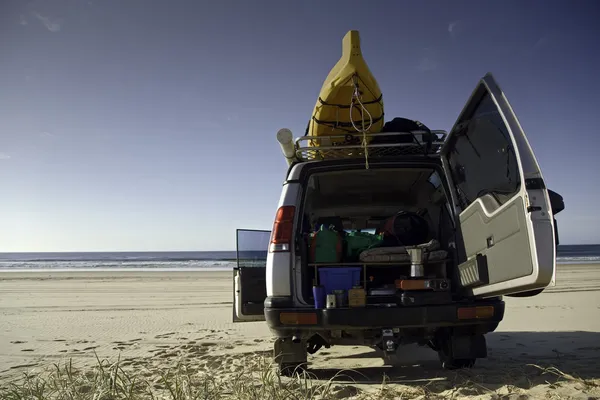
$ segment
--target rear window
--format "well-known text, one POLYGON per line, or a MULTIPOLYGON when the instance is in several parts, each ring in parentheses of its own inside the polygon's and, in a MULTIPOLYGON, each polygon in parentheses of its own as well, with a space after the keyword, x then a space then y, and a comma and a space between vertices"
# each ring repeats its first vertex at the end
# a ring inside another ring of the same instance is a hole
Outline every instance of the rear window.
POLYGON ((376 169, 360 169, 314 173, 309 176, 304 189, 304 198, 302 206, 306 228, 315 229, 322 225, 333 225, 348 232, 358 231, 374 233, 382 221, 400 211, 409 211, 421 214, 426 213, 428 208, 445 202, 439 174, 433 168, 378 168, 376 169))
POLYGON ((491 97, 487 93, 480 102, 469 119, 461 122, 465 122, 464 129, 451 137, 451 150, 448 155, 448 161, 452 177, 456 185, 458 197, 461 206, 465 208, 478 198, 486 194, 492 195, 500 205, 512 198, 520 188, 520 175, 516 155, 508 132, 502 118, 491 97))

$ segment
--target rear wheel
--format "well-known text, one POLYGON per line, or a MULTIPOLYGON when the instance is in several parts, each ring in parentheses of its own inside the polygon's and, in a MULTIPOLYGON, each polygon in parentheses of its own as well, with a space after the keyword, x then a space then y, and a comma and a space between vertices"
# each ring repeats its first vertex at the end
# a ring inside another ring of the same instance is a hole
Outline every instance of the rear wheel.
POLYGON ((438 352, 439 360, 440 358, 442 368, 448 370, 467 369, 473 367, 476 361, 476 358, 460 359, 454 359, 450 357, 442 352, 438 352))
POLYGON ((291 376, 295 374, 302 374, 307 368, 307 342, 302 340, 294 342, 291 338, 278 338, 274 344, 274 359, 280 374, 284 376, 291 376))
POLYGON ((449 335, 445 334, 439 334, 436 338, 434 346, 430 346, 437 352, 443 369, 450 370, 463 369, 472 368, 475 364, 477 358, 485 358, 487 355, 487 348, 484 335, 480 334, 460 336, 449 335))
POLYGON ((290 377, 296 375, 296 374, 301 375, 307 370, 307 363, 279 363, 278 366, 278 371, 280 375, 290 377))

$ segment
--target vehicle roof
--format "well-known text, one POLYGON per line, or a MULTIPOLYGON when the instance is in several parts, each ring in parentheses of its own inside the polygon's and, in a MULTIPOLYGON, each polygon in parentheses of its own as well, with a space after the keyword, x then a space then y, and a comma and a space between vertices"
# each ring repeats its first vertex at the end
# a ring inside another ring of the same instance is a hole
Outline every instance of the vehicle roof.
POLYGON ((376 167, 384 164, 397 166, 401 164, 410 164, 408 165, 439 163, 441 149, 445 142, 447 135, 446 131, 437 130, 431 131, 390 132, 367 134, 370 143, 361 142, 365 138, 355 134, 323 136, 304 136, 296 139, 294 147, 295 156, 288 171, 288 181, 301 179, 303 171, 315 168, 347 168, 352 169, 372 165, 376 167))
MULTIPOLYGON (((286 181, 303 181, 309 176, 309 171, 314 172, 314 170, 345 170, 366 168, 366 163, 364 158, 350 158, 348 159, 339 159, 302 162, 293 164, 288 170, 286 181)), ((418 155, 388 158, 368 159, 369 168, 412 167, 437 167, 441 166, 441 160, 439 154, 430 154, 426 155, 418 155)))

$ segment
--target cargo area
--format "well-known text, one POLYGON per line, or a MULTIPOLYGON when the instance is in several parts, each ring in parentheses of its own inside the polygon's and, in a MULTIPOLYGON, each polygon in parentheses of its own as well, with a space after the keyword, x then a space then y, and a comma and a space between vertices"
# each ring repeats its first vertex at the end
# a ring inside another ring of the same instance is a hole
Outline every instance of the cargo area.
POLYGON ((359 169, 312 173, 306 182, 298 231, 302 264, 299 288, 306 303, 318 308, 381 307, 402 307, 448 303, 452 301, 452 289, 451 280, 455 263, 455 255, 453 251, 454 229, 443 185, 435 168, 363 168, 359 169))

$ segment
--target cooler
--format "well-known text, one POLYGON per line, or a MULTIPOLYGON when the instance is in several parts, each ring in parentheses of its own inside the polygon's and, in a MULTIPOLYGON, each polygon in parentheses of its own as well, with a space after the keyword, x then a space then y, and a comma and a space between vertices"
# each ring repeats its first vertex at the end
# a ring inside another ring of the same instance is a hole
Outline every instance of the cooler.
POLYGON ((362 267, 338 267, 334 268, 322 267, 318 269, 320 285, 325 288, 325 294, 331 294, 335 290, 343 290, 348 291, 355 286, 359 286, 360 284, 362 272, 362 267))

